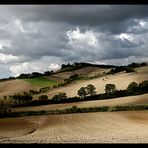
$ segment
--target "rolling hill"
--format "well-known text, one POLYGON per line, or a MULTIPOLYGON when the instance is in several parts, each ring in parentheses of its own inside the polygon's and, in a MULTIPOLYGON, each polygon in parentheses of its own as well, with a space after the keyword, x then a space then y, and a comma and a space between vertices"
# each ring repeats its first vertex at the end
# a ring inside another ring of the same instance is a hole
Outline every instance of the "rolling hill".
MULTIPOLYGON (((144 80, 148 80, 148 66, 143 67, 135 68, 136 72, 128 73, 124 72, 120 72, 112 75, 113 74, 108 75, 104 75, 94 79, 88 80, 79 81, 68 85, 63 87, 53 89, 46 93, 44 94, 46 95, 50 98, 52 98, 54 95, 59 93, 60 92, 66 92, 66 93, 68 97, 72 97, 77 96, 77 91, 82 87, 84 87, 90 84, 94 85, 96 88, 97 93, 104 93, 105 91, 104 89, 106 84, 109 83, 115 84, 117 89, 126 89, 129 84, 134 81, 139 83, 140 82, 144 80)), ((34 97, 36 98, 39 96, 37 95, 34 97)))
MULTIPOLYGON (((148 70, 148 66, 144 66, 144 67, 135 68, 136 72, 128 73, 124 72, 120 72, 112 75, 112 74, 105 75, 104 72, 106 73, 111 69, 105 68, 91 67, 87 67, 70 72, 65 72, 57 73, 53 75, 47 77, 43 77, 31 79, 18 79, 1 82, 0 83, 0 97, 11 95, 15 93, 20 93, 24 91, 28 91, 32 89, 36 90, 42 87, 48 86, 52 86, 56 84, 57 84, 65 79, 69 78, 69 76, 73 74, 77 74, 85 76, 89 76, 100 75, 100 77, 89 80, 82 80, 76 81, 63 87, 57 88, 52 89, 46 93, 42 93, 44 94, 51 98, 56 94, 60 92, 66 92, 66 93, 68 97, 72 97, 77 96, 77 92, 81 87, 86 86, 89 84, 95 85, 97 93, 104 93, 104 88, 107 83, 111 83, 115 84, 117 89, 126 89, 129 83, 134 82, 132 81, 139 82, 140 82, 144 80, 148 80, 148 74, 147 76, 148 70)), ((34 99, 37 99, 39 95, 34 95, 34 99)))
MULTIPOLYGON (((60 115, 48 115, 36 116, 13 118, 0 118, 0 143, 148 143, 147 129, 148 130, 148 111, 119 111, 117 112, 107 112, 85 113, 66 114, 60 115)), ((118 89, 125 89, 128 85, 130 83, 134 81, 136 82, 140 82, 144 80, 148 80, 148 66, 143 67, 135 68, 135 72, 130 73, 126 73, 125 71, 114 74, 104 75, 104 70, 108 71, 109 69, 87 67, 71 72, 62 72, 45 78, 43 84, 50 80, 58 82, 63 80, 69 77, 72 73, 76 73, 88 76, 99 74, 103 75, 95 79, 87 80, 81 80, 63 87, 51 89, 47 93, 43 93, 51 97, 60 92, 66 92, 67 96, 73 96, 77 95, 77 91, 80 87, 85 86, 89 84, 93 84, 97 89, 97 93, 101 93, 104 92, 104 88, 107 83, 111 83, 115 84, 118 89)), ((37 106, 31 107, 26 107, 12 108, 12 112, 23 111, 29 111, 50 110, 70 108, 74 105, 78 107, 110 106, 123 105, 131 105, 148 104, 148 94, 142 94, 144 95, 130 96, 124 97, 105 100, 86 101, 80 102, 58 104, 37 106)), ((27 91, 31 89, 38 89, 39 87, 36 82, 43 83, 38 80, 32 80, 28 81, 21 79, 14 80, 7 81, 3 82, 0 82, 0 95, 6 95, 11 94, 17 92, 27 91)), ((34 99, 39 96, 35 95, 34 99)))
POLYGON ((37 88, 35 85, 31 85, 30 83, 23 81, 25 80, 16 79, 15 80, 3 81, 5 82, 0 82, 0 97, 11 95, 13 95, 15 93, 19 93, 25 91, 29 91, 31 89, 37 89, 37 88))
POLYGON ((24 91, 35 90, 36 90, 42 87, 51 86, 52 88, 52 86, 57 84, 65 79, 69 78, 73 73, 86 76, 89 76, 97 74, 102 74, 103 72, 107 72, 111 69, 100 68, 96 67, 87 67, 80 69, 72 71, 73 72, 62 72, 49 76, 44 76, 37 78, 23 79, 7 80, 9 81, 0 82, 0 97, 16 94, 14 93, 20 93, 24 91))
POLYGON ((148 143, 147 129, 148 131, 148 115, 147 111, 125 111, 123 112, 115 112, 93 113, 83 113, 73 114, 61 115, 57 115, 37 116, 16 118, 10 119, 11 118, 0 119, 0 125, 0 143, 148 143))

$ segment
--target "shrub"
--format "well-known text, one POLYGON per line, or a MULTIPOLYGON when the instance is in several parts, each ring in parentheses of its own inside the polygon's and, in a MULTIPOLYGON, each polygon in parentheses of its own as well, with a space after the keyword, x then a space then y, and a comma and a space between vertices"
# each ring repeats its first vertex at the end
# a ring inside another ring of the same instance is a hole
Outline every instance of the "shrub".
POLYGON ((75 113, 79 112, 79 108, 77 106, 73 106, 70 108, 66 108, 64 111, 64 113, 75 113))
POLYGON ((43 102, 48 100, 48 96, 46 95, 42 95, 38 97, 38 100, 43 102))
POLYGON ((53 85, 53 88, 57 88, 58 86, 57 85, 53 85))
POLYGON ((75 79, 79 77, 79 74, 74 74, 70 76, 69 79, 75 79))
POLYGON ((57 102, 58 101, 65 99, 67 99, 66 93, 62 92, 52 97, 52 100, 57 102))
POLYGON ((29 93, 32 94, 37 94, 40 93, 36 90, 29 90, 29 93))

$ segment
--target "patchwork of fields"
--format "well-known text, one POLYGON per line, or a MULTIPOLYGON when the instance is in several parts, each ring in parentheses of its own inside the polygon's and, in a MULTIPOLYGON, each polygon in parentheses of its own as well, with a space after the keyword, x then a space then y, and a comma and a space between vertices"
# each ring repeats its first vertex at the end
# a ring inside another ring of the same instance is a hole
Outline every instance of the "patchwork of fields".
MULTIPOLYGON (((144 111, 129 111, 107 112, 85 113, 66 114, 60 115, 51 115, 33 116, 13 118, 0 118, 0 143, 148 143, 148 110, 144 111)), ((132 81, 139 82, 144 80, 148 80, 148 66, 144 67, 136 68, 136 72, 130 73, 121 72, 113 75, 103 75, 97 78, 89 80, 84 80, 75 82, 64 87, 56 88, 52 89, 47 92, 41 94, 46 94, 50 98, 54 95, 60 92, 66 92, 68 97, 72 97, 77 95, 77 90, 81 87, 90 84, 95 85, 97 93, 103 93, 106 83, 112 83, 116 85, 117 89, 125 89, 132 81)), ((29 111, 50 110, 70 108, 74 105, 78 107, 112 106, 121 105, 135 105, 148 104, 148 94, 142 94, 144 95, 130 96, 124 97, 111 99, 107 100, 100 100, 79 102, 58 104, 37 106, 31 107, 26 107, 12 108, 12 112, 23 111, 29 111)), ((65 72, 57 74, 50 77, 44 77, 36 79, 25 79, 20 80, 18 79, 4 82, 0 82, 0 96, 11 95, 15 93, 19 93, 24 91, 28 91, 31 89, 37 89, 41 87, 50 86, 54 85, 68 77, 72 74, 67 72, 67 74, 65 72), (56 77, 58 78, 56 82, 56 77)), ((103 71, 97 69, 91 70, 94 68, 89 68, 88 73, 86 68, 76 72, 83 72, 88 75, 96 74, 103 71)), ((38 98, 38 95, 33 96, 38 98)))

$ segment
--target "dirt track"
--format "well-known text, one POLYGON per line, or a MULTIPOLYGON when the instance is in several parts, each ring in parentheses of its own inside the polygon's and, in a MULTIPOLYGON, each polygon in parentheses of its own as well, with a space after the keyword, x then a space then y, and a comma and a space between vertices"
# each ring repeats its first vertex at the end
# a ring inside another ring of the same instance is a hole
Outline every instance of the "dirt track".
POLYGON ((148 111, 126 111, 124 112, 115 112, 93 113, 70 114, 64 115, 53 115, 33 117, 28 117, 16 118, 9 122, 9 126, 13 128, 11 131, 7 128, 8 122, 12 119, 0 119, 0 123, 1 127, 0 134, 1 136, 0 143, 148 143, 148 111), (23 125, 17 120, 22 121, 26 120, 25 124, 30 123, 34 123, 34 128, 37 128, 31 134, 29 128, 19 125, 23 125), (23 134, 21 135, 17 134, 20 132, 23 134), (7 122, 7 127, 4 123, 7 122), (22 130, 27 132, 22 132, 22 130), (10 138, 5 138, 8 136, 10 138), (15 128, 12 127, 15 125, 15 128), (2 125, 3 122, 3 126, 2 125))

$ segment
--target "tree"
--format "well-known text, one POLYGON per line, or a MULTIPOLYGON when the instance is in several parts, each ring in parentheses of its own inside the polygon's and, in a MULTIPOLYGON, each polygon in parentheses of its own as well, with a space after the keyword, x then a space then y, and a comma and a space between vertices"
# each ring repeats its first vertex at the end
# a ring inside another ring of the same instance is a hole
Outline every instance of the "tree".
POLYGON ((88 95, 89 94, 92 96, 96 94, 96 90, 95 92, 96 89, 95 86, 92 85, 92 84, 88 84, 90 85, 87 85, 86 90, 88 95))
POLYGON ((9 115, 11 112, 11 100, 9 99, 0 99, 0 115, 9 115))
POLYGON ((50 71, 46 71, 45 73, 44 71, 44 76, 50 76, 51 74, 51 72, 50 71))
POLYGON ((134 72, 134 69, 131 67, 127 67, 126 69, 126 73, 134 72))
POLYGON ((31 75, 31 78, 36 78, 42 76, 42 73, 37 72, 33 72, 31 75))
POLYGON ((141 65, 139 66, 147 66, 147 63, 143 62, 139 64, 141 65))
POLYGON ((43 102, 48 100, 48 96, 46 95, 42 95, 38 97, 38 100, 43 102))
POLYGON ((140 84, 139 82, 139 86, 138 90, 142 92, 148 92, 148 80, 144 80, 146 81, 142 81, 140 84))
POLYGON ((105 87, 105 92, 108 93, 114 92, 116 89, 116 88, 115 84, 106 84, 105 87))
POLYGON ((129 93, 133 93, 137 90, 138 84, 135 82, 133 82, 129 84, 127 88, 127 90, 129 93))
POLYGON ((31 94, 27 92, 24 92, 23 96, 22 94, 21 97, 23 101, 28 103, 30 100, 31 102, 33 98, 31 94))
POLYGON ((78 90, 78 94, 81 98, 85 98, 87 94, 86 87, 82 87, 78 90))

